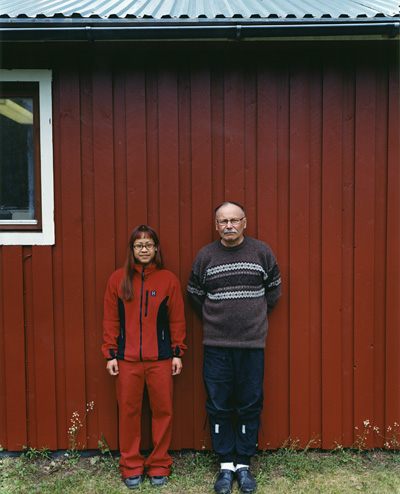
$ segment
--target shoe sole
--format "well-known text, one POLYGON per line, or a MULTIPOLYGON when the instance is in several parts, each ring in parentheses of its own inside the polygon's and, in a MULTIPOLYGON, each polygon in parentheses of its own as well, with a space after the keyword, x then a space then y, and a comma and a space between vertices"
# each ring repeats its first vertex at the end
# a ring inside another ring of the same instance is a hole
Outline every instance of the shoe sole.
POLYGON ((127 488, 131 490, 135 489, 140 488, 143 483, 144 479, 142 479, 139 483, 132 486, 127 485, 125 482, 124 482, 127 488))
POLYGON ((153 487, 162 487, 168 484, 168 480, 163 481, 165 482, 160 483, 152 482, 150 478, 150 485, 153 487))

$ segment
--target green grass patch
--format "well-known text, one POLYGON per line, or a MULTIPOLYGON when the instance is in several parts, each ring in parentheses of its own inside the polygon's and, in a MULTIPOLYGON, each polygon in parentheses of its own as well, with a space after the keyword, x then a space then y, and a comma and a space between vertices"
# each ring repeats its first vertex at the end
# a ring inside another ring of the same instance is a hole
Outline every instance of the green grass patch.
MULTIPOLYGON (((343 450, 328 452, 313 450, 298 451, 292 448, 283 448, 277 451, 259 451, 253 459, 251 468, 258 483, 258 493, 285 494, 290 493, 303 494, 340 494, 349 493, 388 494, 400 494, 400 451, 375 450, 371 451, 343 450)), ((76 452, 67 452, 65 456, 54 457, 48 450, 27 450, 19 457, 0 457, 0 492, 6 494, 73 494, 77 493, 94 494, 130 492, 125 486, 120 476, 118 464, 119 458, 109 452, 91 457, 82 457, 76 452)), ((168 485, 159 490, 164 494, 200 494, 213 492, 213 485, 219 469, 217 456, 212 452, 185 451, 172 453, 174 464, 168 485)), ((141 487, 133 491, 143 494, 155 493, 158 489, 150 486, 148 478, 141 487)), ((239 492, 236 481, 233 492, 239 492)))

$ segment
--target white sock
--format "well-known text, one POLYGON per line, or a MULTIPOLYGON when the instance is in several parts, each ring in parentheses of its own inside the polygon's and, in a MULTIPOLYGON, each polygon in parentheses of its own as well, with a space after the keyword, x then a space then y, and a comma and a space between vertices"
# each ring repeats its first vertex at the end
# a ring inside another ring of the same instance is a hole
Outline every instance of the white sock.
POLYGON ((233 462, 228 462, 230 463, 221 463, 221 470, 230 470, 234 472, 235 472, 235 468, 233 462))
POLYGON ((245 468, 249 469, 249 465, 239 464, 237 465, 236 466, 236 470, 240 469, 241 468, 245 468))

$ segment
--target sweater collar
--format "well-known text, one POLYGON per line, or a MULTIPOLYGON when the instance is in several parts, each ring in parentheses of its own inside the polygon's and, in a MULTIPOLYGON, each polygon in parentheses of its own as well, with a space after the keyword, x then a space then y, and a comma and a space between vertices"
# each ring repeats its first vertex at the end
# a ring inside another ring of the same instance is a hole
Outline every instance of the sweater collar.
POLYGON ((219 245, 224 251, 228 252, 232 252, 237 251, 245 247, 245 246, 248 242, 248 238, 245 234, 243 240, 240 244, 231 247, 229 246, 225 246, 221 241, 221 239, 218 239, 217 241, 219 245))

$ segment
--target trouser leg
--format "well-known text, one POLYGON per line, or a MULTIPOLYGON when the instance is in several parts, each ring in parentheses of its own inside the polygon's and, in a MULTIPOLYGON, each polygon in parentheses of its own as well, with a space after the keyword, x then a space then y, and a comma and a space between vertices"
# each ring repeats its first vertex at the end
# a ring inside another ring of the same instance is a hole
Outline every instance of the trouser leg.
POLYGON ((158 476, 169 476, 172 463, 172 460, 168 452, 170 446, 172 434, 173 402, 173 380, 171 372, 171 359, 145 363, 145 378, 149 396, 149 400, 152 413, 152 430, 153 450, 146 462, 149 477, 158 476))
POLYGON ((216 347, 204 346, 204 353, 203 375, 207 396, 206 408, 209 415, 210 431, 213 448, 220 458, 220 462, 230 462, 234 461, 235 443, 233 425, 232 421, 233 409, 233 389, 234 379, 232 362, 229 349, 216 347))
POLYGON ((144 372, 143 363, 139 362, 130 362, 119 360, 119 374, 116 380, 116 388, 119 411, 119 438, 121 458, 120 463, 121 474, 124 479, 138 475, 143 474, 145 458, 140 454, 141 428, 141 416, 144 382, 144 372))
POLYGON ((263 406, 263 388, 264 366, 264 349, 234 349, 235 375, 235 397, 236 409, 238 417, 235 433, 236 452, 237 456, 236 460, 238 464, 250 464, 250 458, 256 453, 257 438, 261 421, 260 418, 263 406))

